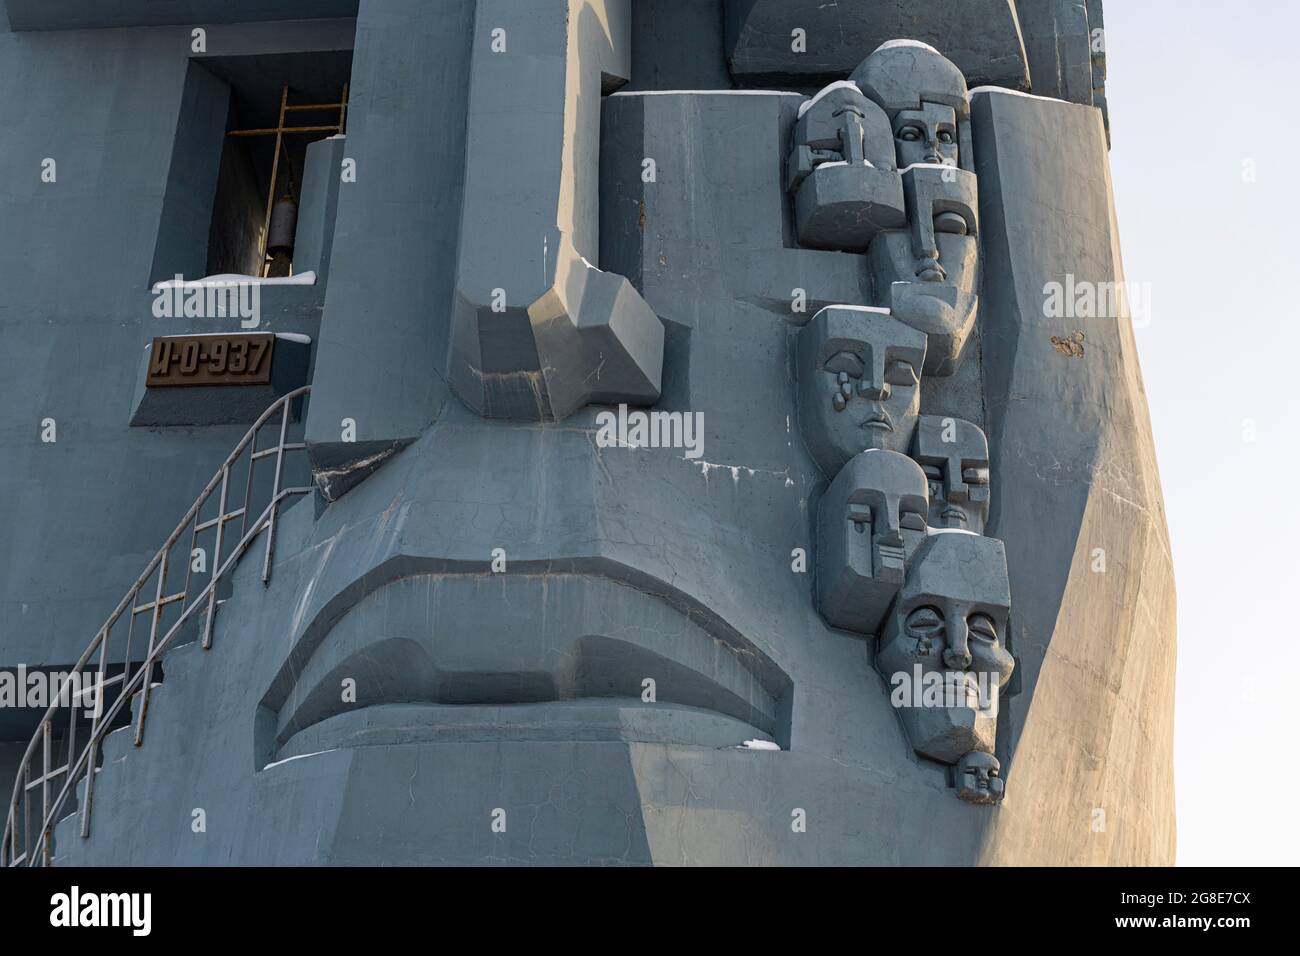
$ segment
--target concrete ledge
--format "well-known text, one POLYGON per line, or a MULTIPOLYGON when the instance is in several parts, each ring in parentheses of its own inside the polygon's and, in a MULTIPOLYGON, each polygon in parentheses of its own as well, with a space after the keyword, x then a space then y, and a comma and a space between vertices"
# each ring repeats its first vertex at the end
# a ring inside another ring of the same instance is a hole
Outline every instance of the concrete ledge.
POLYGON ((161 0, 16 0, 3 0, 11 29, 15 31, 38 31, 179 24, 232 23, 262 20, 283 20, 352 17, 357 15, 359 0, 161 0))

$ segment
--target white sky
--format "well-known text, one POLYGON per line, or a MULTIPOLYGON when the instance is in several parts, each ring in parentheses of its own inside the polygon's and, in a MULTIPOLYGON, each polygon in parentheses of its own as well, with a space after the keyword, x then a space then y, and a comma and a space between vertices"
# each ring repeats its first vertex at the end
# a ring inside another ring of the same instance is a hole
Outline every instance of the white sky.
POLYGON ((1288 677, 1300 668, 1300 614, 1292 613, 1289 600, 1300 593, 1300 500, 1292 502, 1285 483, 1300 476, 1300 354, 1294 334, 1300 229, 1300 180, 1290 167, 1299 147, 1300 5, 1296 0, 1106 0, 1108 87, 1113 133, 1112 165, 1127 279, 1152 283, 1152 321, 1137 333, 1172 538, 1179 607, 1175 759, 1178 809, 1178 860, 1181 865, 1296 864, 1300 829, 1289 804, 1300 797, 1300 701, 1288 677), (1243 163, 1254 162, 1256 182, 1244 181, 1243 163))

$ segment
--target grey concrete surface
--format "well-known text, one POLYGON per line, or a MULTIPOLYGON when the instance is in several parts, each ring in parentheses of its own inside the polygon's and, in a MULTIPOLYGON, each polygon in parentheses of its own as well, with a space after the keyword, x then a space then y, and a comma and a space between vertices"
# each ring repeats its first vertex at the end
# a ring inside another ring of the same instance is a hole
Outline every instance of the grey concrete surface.
MULTIPOLYGON (((843 81, 872 50, 875 38, 855 31, 838 54, 844 62, 782 74, 787 66, 737 66, 734 46, 768 4, 702 2, 675 19, 662 0, 360 0, 355 19, 215 23, 206 57, 350 55, 351 113, 346 138, 312 147, 307 190, 325 200, 299 219, 299 254, 323 265, 317 286, 267 287, 260 330, 310 334, 312 395, 297 436, 308 442, 317 492, 281 514, 269 584, 258 560, 243 560, 217 616, 212 650, 191 642, 170 648, 152 693, 142 747, 118 729, 105 738, 90 837, 65 818, 54 833, 55 864, 1140 864, 1173 862, 1171 769, 1175 597, 1148 415, 1127 315, 1047 319, 1044 284, 1071 274, 1087 282, 1123 282, 1101 111, 1091 105, 985 91, 973 97, 958 170, 978 179, 966 236, 979 255, 969 288, 980 296, 960 362, 927 371, 918 355, 910 412, 922 424, 895 454, 918 457, 908 508, 865 471, 849 494, 831 493, 840 462, 819 464, 801 429, 799 344, 830 306, 883 309, 865 249, 811 249, 800 242, 787 168, 800 106, 824 82, 843 81), (876 638, 932 604, 892 605, 879 634, 833 626, 819 612, 819 514, 869 507, 886 548, 903 546, 907 600, 939 602, 960 629, 936 651, 945 670, 994 671, 1002 684, 991 727, 984 714, 954 723, 958 707, 915 721, 893 703, 876 638), (603 423, 622 412, 699 419, 702 446, 601 440, 603 423), (986 467, 987 521, 982 528, 911 528, 938 488, 949 505, 965 492, 974 525, 985 520, 967 469, 986 467), (930 449, 928 422, 961 421, 956 448, 930 449), (978 644, 986 615, 1001 654, 978 644), (325 183, 354 159, 356 180, 325 183)), ((188 27, 0 30, 0 323, 18 345, 0 354, 0 666, 71 663, 243 432, 237 425, 154 429, 128 425, 142 348, 155 333, 234 330, 154 318, 148 288, 161 254, 202 268, 220 173, 224 84, 238 83, 238 66, 191 54, 188 27), (58 182, 41 182, 42 158, 58 159, 58 182), (58 442, 40 441, 42 418, 58 420, 58 442)), ((969 81, 1028 86, 1027 48, 991 13, 951 54, 969 81)), ((928 2, 882 6, 917 15, 914 32, 941 44, 952 22, 928 2)), ((0 772, 16 761, 35 720, 1 721, 0 772)))

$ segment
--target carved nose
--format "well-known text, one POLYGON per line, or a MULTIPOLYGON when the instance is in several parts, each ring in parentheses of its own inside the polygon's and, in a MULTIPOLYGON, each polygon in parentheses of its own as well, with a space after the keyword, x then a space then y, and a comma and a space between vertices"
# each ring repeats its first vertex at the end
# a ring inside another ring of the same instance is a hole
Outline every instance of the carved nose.
POLYGON ((891 388, 888 382, 881 382, 878 384, 871 383, 865 378, 860 381, 858 388, 858 393, 862 396, 873 400, 882 401, 888 400, 891 394, 891 388))
POLYGON ((968 644, 968 637, 964 621, 956 622, 950 621, 943 656, 944 663, 950 669, 963 671, 969 668, 972 660, 968 644))
POLYGON ((924 282, 942 282, 946 280, 946 273, 936 256, 920 259, 915 274, 918 279, 924 282))
POLYGON ((943 655, 945 665, 954 670, 965 670, 970 666, 972 659, 969 651, 963 647, 959 650, 952 648, 945 648, 943 655))
POLYGON ((875 529, 880 544, 886 546, 901 547, 903 543, 899 522, 896 510, 887 507, 879 510, 882 519, 877 522, 875 529))

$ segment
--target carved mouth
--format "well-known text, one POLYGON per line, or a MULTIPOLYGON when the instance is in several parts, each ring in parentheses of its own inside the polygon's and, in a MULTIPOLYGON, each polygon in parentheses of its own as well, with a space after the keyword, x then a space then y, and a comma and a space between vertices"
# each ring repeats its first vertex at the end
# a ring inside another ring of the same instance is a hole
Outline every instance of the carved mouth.
POLYGON ((895 430, 887 413, 882 410, 876 412, 871 416, 862 422, 861 427, 866 428, 877 429, 890 432, 895 430))
POLYGON ((303 658, 288 661, 264 704, 259 749, 266 764, 333 749, 427 743, 578 742, 658 743, 675 746, 732 747, 752 739, 789 745, 784 699, 792 687, 789 678, 753 645, 718 622, 708 631, 672 602, 599 576, 552 574, 507 574, 496 580, 480 575, 434 575, 403 578, 349 612, 303 658), (613 612, 626 623, 616 636, 601 633, 613 612), (348 677, 356 683, 353 696, 339 694, 348 677))
POLYGON ((951 520, 956 520, 963 524, 967 523, 968 519, 964 510, 955 506, 950 506, 941 512, 941 518, 951 520))
POLYGON ((879 547, 879 552, 882 559, 893 559, 899 561, 904 560, 905 556, 904 548, 900 546, 881 544, 879 547))
POLYGON ((937 260, 922 260, 915 272, 916 278, 922 282, 931 283, 944 283, 947 278, 946 272, 937 260))

